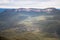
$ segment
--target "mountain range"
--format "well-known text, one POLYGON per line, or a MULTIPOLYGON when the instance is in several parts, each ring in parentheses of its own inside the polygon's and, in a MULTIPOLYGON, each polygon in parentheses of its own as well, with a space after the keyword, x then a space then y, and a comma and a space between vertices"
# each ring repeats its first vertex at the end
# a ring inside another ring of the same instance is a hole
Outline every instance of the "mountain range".
POLYGON ((8 9, 0 8, 0 40, 56 40, 60 39, 60 9, 54 8, 47 8, 43 9, 33 8, 24 8, 12 9, 8 9))
POLYGON ((8 30, 13 30, 13 28, 16 32, 17 30, 20 31, 20 30, 23 31, 21 30, 26 31, 24 30, 29 31, 38 31, 43 29, 43 27, 42 26, 46 24, 47 25, 49 23, 53 23, 51 22, 55 23, 56 21, 60 21, 60 17, 59 19, 60 15, 60 10, 55 8, 47 8, 43 9, 31 8, 20 8, 16 9, 0 9, 1 10, 0 13, 0 31, 1 31, 5 30, 3 31, 8 30))

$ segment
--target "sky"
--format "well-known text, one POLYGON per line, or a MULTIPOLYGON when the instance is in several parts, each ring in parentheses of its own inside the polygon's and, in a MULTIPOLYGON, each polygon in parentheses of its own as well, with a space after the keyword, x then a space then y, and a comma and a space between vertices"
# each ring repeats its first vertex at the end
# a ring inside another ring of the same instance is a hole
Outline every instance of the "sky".
POLYGON ((0 0, 0 8, 44 8, 51 7, 60 8, 60 0, 0 0))

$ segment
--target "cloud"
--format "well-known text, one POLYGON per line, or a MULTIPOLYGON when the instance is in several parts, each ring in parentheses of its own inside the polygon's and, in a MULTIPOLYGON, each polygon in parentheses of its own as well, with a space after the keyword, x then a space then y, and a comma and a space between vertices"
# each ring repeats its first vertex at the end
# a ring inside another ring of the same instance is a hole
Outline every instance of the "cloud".
POLYGON ((40 8, 53 7, 60 8, 60 1, 59 3, 60 0, 31 0, 33 1, 29 0, 0 0, 0 8, 23 8, 21 7, 26 8, 40 8))

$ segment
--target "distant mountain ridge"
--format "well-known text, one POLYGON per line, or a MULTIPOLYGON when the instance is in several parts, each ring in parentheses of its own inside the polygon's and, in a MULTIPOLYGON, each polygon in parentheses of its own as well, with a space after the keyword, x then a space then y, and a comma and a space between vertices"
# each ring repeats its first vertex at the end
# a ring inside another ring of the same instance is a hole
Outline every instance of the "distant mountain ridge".
MULTIPOLYGON (((17 9, 6 9, 9 10, 21 11, 33 11, 40 12, 45 10, 47 11, 51 10, 49 11, 56 10, 56 8, 47 8, 43 9, 33 8, 19 8, 17 9)), ((4 8, 0 8, 0 10, 6 10, 4 8)))

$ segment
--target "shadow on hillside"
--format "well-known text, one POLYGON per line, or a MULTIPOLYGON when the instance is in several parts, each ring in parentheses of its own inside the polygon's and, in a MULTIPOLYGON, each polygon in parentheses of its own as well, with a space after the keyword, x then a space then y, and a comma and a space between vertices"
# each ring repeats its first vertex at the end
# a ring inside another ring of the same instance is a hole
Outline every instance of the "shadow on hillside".
POLYGON ((0 36, 0 40, 9 40, 7 38, 0 36))

